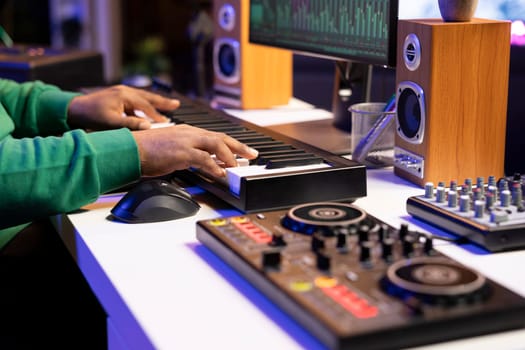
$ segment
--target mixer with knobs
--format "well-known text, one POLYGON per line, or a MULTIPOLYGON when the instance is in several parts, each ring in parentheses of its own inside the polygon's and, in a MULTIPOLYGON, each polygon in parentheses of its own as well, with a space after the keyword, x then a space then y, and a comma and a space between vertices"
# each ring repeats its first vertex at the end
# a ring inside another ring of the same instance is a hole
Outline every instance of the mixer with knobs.
POLYGON ((413 216, 428 222, 449 232, 465 238, 491 251, 518 249, 525 247, 525 240, 521 237, 525 231, 525 205, 523 197, 523 182, 520 174, 516 174, 511 177, 498 179, 490 175, 485 183, 483 177, 477 177, 475 183, 468 177, 463 184, 459 184, 454 180, 450 181, 447 188, 444 182, 439 182, 435 187, 433 183, 426 183, 423 195, 410 197, 407 201, 407 211, 413 216))

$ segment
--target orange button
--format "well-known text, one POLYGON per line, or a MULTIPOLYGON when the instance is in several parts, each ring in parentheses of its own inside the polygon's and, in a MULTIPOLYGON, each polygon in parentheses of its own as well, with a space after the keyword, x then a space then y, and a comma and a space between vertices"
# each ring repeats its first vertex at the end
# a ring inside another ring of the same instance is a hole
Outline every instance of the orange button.
POLYGON ((336 286, 338 283, 337 279, 327 276, 320 276, 315 279, 315 285, 320 288, 324 289, 328 288, 332 288, 336 286))
POLYGON ((244 216, 239 216, 241 217, 234 217, 230 219, 232 223, 244 223, 248 222, 248 218, 244 216))

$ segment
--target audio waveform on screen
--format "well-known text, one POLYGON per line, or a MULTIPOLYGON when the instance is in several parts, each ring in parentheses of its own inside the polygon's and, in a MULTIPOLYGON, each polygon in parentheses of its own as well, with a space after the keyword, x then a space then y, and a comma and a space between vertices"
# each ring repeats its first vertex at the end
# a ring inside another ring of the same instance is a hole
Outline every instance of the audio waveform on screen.
POLYGON ((388 34, 388 29, 385 23, 388 12, 387 3, 383 1, 355 0, 354 1, 342 0, 329 2, 322 0, 296 0, 289 3, 280 2, 277 6, 277 28, 280 28, 292 31, 302 31, 320 33, 324 33, 329 35, 354 36, 361 36, 367 38, 386 39, 388 34))
POLYGON ((384 55, 390 35, 396 35, 389 30, 390 20, 390 2, 386 0, 294 0, 290 1, 268 0, 251 0, 251 9, 250 34, 254 39, 278 44, 295 49, 313 50, 330 55, 340 56, 349 55, 380 57, 384 55))

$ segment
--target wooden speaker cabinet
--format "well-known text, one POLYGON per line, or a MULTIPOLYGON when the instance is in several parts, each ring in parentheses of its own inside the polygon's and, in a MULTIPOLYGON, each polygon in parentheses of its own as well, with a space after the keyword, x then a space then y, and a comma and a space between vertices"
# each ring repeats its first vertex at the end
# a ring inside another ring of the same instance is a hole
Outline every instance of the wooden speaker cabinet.
POLYGON ((245 109, 269 108, 273 106, 287 104, 292 96, 292 55, 290 51, 253 44, 249 43, 249 0, 214 0, 213 5, 214 31, 213 65, 214 75, 214 101, 221 105, 245 109))
POLYGON ((396 101, 397 106, 394 173, 422 186, 427 182, 449 181, 454 179, 460 181, 481 176, 486 179, 489 175, 502 176, 504 171, 505 140, 510 51, 510 22, 474 18, 471 22, 444 22, 439 19, 400 20, 398 27, 398 47, 396 77, 397 94, 396 101))

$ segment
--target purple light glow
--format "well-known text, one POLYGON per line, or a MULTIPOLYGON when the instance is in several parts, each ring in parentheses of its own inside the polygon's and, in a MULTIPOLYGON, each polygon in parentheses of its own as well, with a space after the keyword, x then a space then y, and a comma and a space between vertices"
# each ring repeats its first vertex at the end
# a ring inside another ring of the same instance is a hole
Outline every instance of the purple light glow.
POLYGON ((517 20, 512 22, 511 27, 511 43, 512 45, 525 46, 525 23, 521 20, 517 20))

